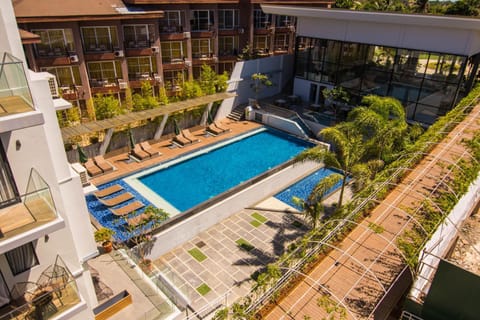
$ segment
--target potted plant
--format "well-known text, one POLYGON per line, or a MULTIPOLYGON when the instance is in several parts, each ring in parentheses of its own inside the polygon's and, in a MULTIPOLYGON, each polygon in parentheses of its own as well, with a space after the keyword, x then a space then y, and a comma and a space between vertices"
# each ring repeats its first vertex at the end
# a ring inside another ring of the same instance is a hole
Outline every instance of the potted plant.
POLYGON ((112 251, 113 247, 113 243, 112 243, 111 239, 114 234, 114 231, 108 228, 101 228, 97 230, 94 232, 95 241, 101 243, 104 250, 104 252, 108 253, 112 251))

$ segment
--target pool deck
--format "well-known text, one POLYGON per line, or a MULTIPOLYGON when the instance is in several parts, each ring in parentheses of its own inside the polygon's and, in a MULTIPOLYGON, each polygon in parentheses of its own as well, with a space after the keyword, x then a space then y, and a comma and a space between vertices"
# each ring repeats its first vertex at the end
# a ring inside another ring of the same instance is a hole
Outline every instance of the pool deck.
POLYGON ((96 177, 90 178, 90 182, 97 186, 147 168, 174 158, 186 153, 199 149, 203 147, 238 135, 262 126, 261 124, 249 121, 234 121, 229 119, 225 119, 219 122, 223 126, 229 128, 231 131, 217 136, 206 135, 204 128, 199 127, 195 130, 190 129, 193 135, 199 138, 200 142, 180 148, 176 147, 172 148, 171 138, 167 138, 156 141, 149 141, 153 149, 158 151, 163 155, 153 158, 139 162, 135 161, 129 161, 128 150, 119 150, 105 154, 104 158, 114 166, 116 170, 96 177))

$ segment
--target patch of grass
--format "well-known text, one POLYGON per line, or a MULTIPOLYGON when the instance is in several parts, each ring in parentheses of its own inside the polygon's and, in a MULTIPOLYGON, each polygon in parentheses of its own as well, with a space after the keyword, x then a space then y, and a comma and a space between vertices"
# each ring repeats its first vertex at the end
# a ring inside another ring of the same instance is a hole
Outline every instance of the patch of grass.
POLYGON ((236 240, 237 245, 242 249, 246 251, 250 251, 255 248, 254 247, 254 246, 249 243, 249 242, 242 238, 236 240))
POLYGON ((198 262, 201 262, 208 258, 207 257, 207 256, 201 252, 202 251, 197 248, 194 248, 188 251, 191 256, 195 258, 198 262))
POLYGON ((255 212, 251 214, 252 217, 262 223, 264 223, 268 221, 268 219, 257 212, 255 212))
POLYGON ((251 223, 250 224, 257 228, 258 227, 262 225, 263 224, 259 221, 257 220, 253 220, 249 222, 251 223))
POLYGON ((204 283, 202 284, 198 287, 196 289, 199 294, 203 296, 207 294, 207 293, 211 291, 210 287, 206 284, 204 283))
POLYGON ((381 226, 371 222, 372 223, 369 223, 368 227, 375 233, 380 234, 384 232, 384 228, 381 226))

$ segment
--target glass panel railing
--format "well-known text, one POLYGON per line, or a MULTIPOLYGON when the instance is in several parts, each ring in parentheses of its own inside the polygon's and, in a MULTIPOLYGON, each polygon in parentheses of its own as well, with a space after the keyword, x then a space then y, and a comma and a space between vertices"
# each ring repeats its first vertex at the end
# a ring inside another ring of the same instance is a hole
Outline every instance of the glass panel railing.
MULTIPOLYGON (((67 310, 81 302, 76 282, 71 273, 61 258, 57 256, 56 262, 44 270, 36 282, 18 282, 13 288, 11 294, 12 298, 8 312, 0 313, 0 320, 15 319, 46 319, 51 318, 67 310)), ((2 308, 2 310, 7 310, 7 308, 2 308)))
POLYGON ((23 62, 6 52, 2 54, 2 59, 0 65, 0 117, 12 114, 27 112, 34 110, 32 99, 25 72, 23 62))
POLYGON ((55 220, 57 216, 56 210, 49 187, 45 181, 35 169, 31 169, 26 192, 20 196, 22 202, 0 209, 0 241, 4 240, 39 226, 42 224, 55 220))

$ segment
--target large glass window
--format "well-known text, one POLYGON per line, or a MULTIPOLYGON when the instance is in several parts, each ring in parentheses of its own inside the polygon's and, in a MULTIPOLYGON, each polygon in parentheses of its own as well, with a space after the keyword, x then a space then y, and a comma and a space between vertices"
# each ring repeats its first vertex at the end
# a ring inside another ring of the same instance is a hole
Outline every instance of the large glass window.
POLYGON ((65 66, 63 67, 51 67, 43 68, 40 70, 48 72, 56 76, 57 82, 60 87, 70 87, 73 85, 81 85, 80 71, 78 66, 65 66))
POLYGON ((164 17, 160 19, 160 32, 169 33, 183 32, 182 23, 182 17, 183 13, 182 11, 174 10, 168 10, 164 11, 164 17))
POLYGON ((210 57, 212 52, 210 39, 192 39, 191 44, 192 42, 192 54, 193 58, 206 58, 210 57))
POLYGON ((221 30, 233 29, 238 27, 239 21, 239 11, 236 9, 220 9, 222 10, 218 10, 218 28, 221 30))
POLYGON ((167 70, 169 71, 164 71, 164 78, 165 84, 167 89, 174 90, 178 90, 181 85, 182 85, 186 78, 186 74, 185 71, 181 70, 167 70))
POLYGON ((16 186, 9 164, 7 160, 5 152, 1 143, 0 144, 0 208, 7 206, 20 201, 19 195, 16 186))
POLYGON ((123 25, 124 34, 125 46, 127 48, 143 48, 150 47, 154 38, 154 29, 152 24, 143 24, 141 25, 123 25))
POLYGON ((86 52, 93 52, 98 51, 102 52, 107 51, 113 51, 114 48, 118 48, 118 40, 116 27, 112 26, 98 26, 94 27, 81 27, 81 31, 82 35, 83 45, 86 52))
POLYGON ((277 51, 288 51, 289 45, 289 35, 287 34, 277 34, 275 35, 274 46, 274 50, 277 51))
POLYGON ((71 29, 35 29, 31 31, 40 36, 41 43, 35 44, 36 49, 38 56, 55 56, 66 55, 70 52, 74 52, 74 45, 73 34, 71 29))
POLYGON ((293 25, 295 22, 295 18, 291 16, 282 15, 278 15, 277 17, 276 15, 276 27, 287 27, 293 25))
POLYGON ((254 40, 253 49, 258 53, 268 53, 269 51, 270 36, 261 35, 256 35, 254 36, 254 40))
POLYGON ((192 10, 191 13, 192 17, 191 24, 191 30, 194 31, 208 31, 214 23, 213 18, 213 11, 205 10, 192 10))
POLYGON ((101 61, 97 62, 87 62, 87 69, 92 86, 100 86, 115 83, 118 78, 121 78, 122 73, 121 72, 121 66, 119 61, 101 61))
POLYGON ((218 37, 218 45, 219 55, 222 56, 237 55, 238 53, 238 37, 234 36, 220 36, 222 37, 218 37))
POLYGON ((270 14, 266 14, 260 9, 255 9, 254 12, 254 28, 260 29, 258 28, 264 28, 268 27, 271 23, 271 16, 270 14))
POLYGON ((131 57, 127 58, 127 62, 128 68, 129 79, 144 80, 152 78, 153 74, 157 72, 156 64, 156 60, 154 56, 145 56, 143 57, 131 57))
POLYGON ((170 63, 183 62, 184 55, 183 48, 183 43, 180 41, 164 41, 166 42, 161 42, 162 60, 163 63, 170 63))
POLYGON ((5 253, 7 260, 13 275, 17 275, 30 269, 35 266, 39 264, 32 242, 26 244, 11 250, 5 253))

